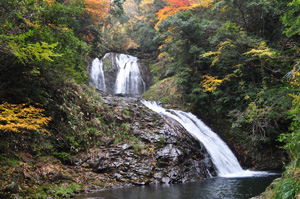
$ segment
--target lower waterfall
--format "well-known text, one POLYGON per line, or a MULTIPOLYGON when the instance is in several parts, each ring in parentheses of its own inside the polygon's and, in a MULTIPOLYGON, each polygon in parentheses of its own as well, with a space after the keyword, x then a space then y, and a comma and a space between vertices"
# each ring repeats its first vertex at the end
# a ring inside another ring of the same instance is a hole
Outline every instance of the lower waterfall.
POLYGON ((187 113, 179 110, 167 110, 160 106, 155 102, 142 100, 141 102, 150 109, 160 114, 174 119, 178 121, 189 133, 200 141, 204 145, 212 160, 214 164, 217 171, 218 176, 223 177, 241 177, 259 175, 267 174, 267 172, 260 172, 245 170, 243 170, 234 154, 233 153, 222 139, 200 120, 196 116, 191 113, 187 113))

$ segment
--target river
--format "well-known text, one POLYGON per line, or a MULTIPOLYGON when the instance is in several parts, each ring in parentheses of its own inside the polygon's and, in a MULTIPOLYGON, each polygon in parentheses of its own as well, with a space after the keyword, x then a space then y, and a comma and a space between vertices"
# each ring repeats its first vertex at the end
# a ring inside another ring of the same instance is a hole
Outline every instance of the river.
POLYGON ((231 178, 225 178, 221 177, 211 178, 203 181, 186 183, 180 184, 173 184, 169 185, 161 184, 145 186, 126 187, 122 188, 106 190, 93 193, 85 194, 75 197, 78 199, 88 198, 107 199, 245 199, 253 197, 258 195, 263 192, 268 185, 277 177, 280 175, 271 175, 266 175, 255 177, 231 178))

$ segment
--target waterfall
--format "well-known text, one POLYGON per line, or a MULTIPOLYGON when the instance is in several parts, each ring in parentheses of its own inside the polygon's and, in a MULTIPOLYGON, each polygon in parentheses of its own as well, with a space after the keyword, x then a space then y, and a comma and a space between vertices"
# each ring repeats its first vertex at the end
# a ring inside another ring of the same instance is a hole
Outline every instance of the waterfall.
POLYGON ((105 76, 104 77, 103 66, 103 61, 101 61, 97 58, 95 58, 92 63, 91 72, 90 70, 90 75, 91 83, 98 89, 104 91, 106 91, 105 76))
POLYGON ((118 68, 118 72, 117 77, 115 83, 115 94, 133 94, 133 95, 137 94, 141 94, 146 91, 145 90, 145 83, 141 77, 137 58, 133 56, 122 54, 121 54, 116 57, 116 61, 118 68))
POLYGON ((155 102, 153 102, 142 100, 142 103, 150 109, 158 113, 174 119, 178 121, 188 132, 202 143, 203 143, 213 162, 217 171, 218 176, 223 177, 239 177, 259 175, 266 174, 266 172, 256 172, 247 170, 243 170, 239 163, 237 159, 229 148, 223 140, 215 133, 199 119, 191 113, 187 113, 179 110, 167 110, 160 106, 155 102))
POLYGON ((130 55, 115 53, 106 53, 104 57, 100 61, 97 57, 93 60, 91 69, 90 74, 91 84, 95 86, 98 89, 110 94, 141 95, 146 89, 146 84, 142 78, 139 67, 140 67, 138 60, 138 58, 130 55))

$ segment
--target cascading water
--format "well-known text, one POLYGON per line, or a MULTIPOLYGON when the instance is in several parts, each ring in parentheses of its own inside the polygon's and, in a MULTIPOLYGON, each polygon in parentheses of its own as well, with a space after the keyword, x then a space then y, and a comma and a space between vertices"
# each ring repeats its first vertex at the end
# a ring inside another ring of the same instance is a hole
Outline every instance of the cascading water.
POLYGON ((152 110, 158 113, 174 119, 178 121, 189 133, 202 142, 210 156, 217 170, 218 176, 223 177, 237 177, 252 176, 257 175, 266 174, 266 172, 256 172, 247 170, 243 170, 239 163, 237 159, 229 148, 223 140, 215 133, 193 114, 177 110, 167 110, 160 106, 155 102, 153 102, 142 100, 143 104, 152 110))
POLYGON ((139 67, 138 58, 130 55, 115 53, 106 53, 104 57, 100 61, 97 57, 93 60, 92 65, 90 72, 90 76, 91 82, 97 89, 104 91, 110 94, 141 95, 146 89, 146 84, 142 78, 139 67))
POLYGON ((91 83, 98 89, 104 91, 106 91, 105 76, 104 77, 103 66, 103 61, 102 61, 97 58, 95 58, 92 63, 92 67, 90 73, 91 83))
POLYGON ((118 68, 118 73, 115 84, 115 94, 130 94, 132 95, 141 94, 146 91, 145 90, 145 83, 141 77, 137 58, 133 56, 122 54, 121 54, 116 57, 116 61, 118 68))
MULTIPOLYGON (((236 177, 266 174, 266 172, 255 172, 242 169, 237 159, 227 145, 221 140, 219 136, 215 133, 193 114, 177 110, 167 110, 160 106, 155 102, 150 102, 142 100, 142 103, 158 113, 177 120, 188 132, 203 143, 213 162, 217 171, 218 176, 227 177, 236 177)), ((142 78, 139 69, 138 58, 128 55, 122 54, 108 53, 102 58, 111 57, 111 67, 115 67, 113 71, 117 71, 113 79, 115 82, 111 90, 112 94, 124 94, 133 95, 142 94, 145 90, 145 83, 142 78)), ((104 63, 96 58, 93 62, 91 72, 91 81, 95 86, 97 88, 104 91, 109 90, 106 86, 103 68, 104 63)))

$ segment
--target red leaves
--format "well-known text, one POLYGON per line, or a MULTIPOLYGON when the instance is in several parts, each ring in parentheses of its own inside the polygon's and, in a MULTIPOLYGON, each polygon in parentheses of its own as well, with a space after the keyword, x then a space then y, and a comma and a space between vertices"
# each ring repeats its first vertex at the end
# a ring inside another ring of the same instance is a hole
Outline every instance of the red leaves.
POLYGON ((160 10, 156 13, 158 17, 159 20, 155 26, 156 30, 157 28, 158 30, 157 25, 161 23, 162 20, 166 19, 166 18, 175 14, 180 11, 184 10, 188 10, 191 9, 191 5, 193 2, 194 1, 186 0, 168 0, 169 4, 169 6, 166 6, 160 10))

